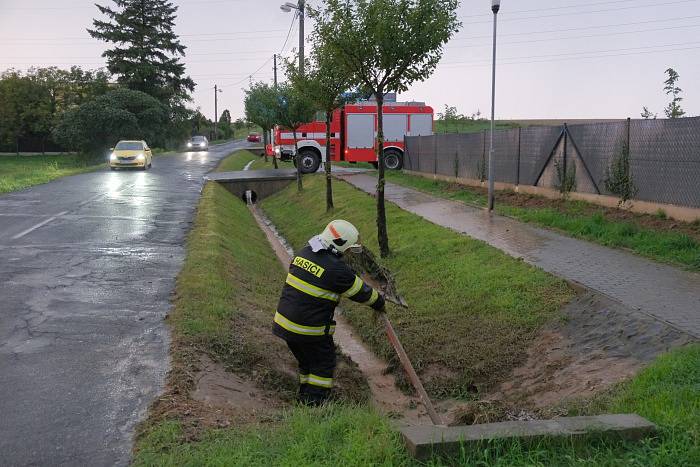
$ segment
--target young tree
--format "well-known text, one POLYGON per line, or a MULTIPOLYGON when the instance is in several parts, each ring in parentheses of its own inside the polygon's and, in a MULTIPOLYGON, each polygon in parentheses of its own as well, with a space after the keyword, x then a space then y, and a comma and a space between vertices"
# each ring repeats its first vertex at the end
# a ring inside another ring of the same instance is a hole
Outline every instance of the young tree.
MULTIPOLYGON (((266 149, 269 142, 269 135, 270 131, 278 121, 277 120, 279 108, 279 92, 272 86, 263 82, 251 83, 250 89, 245 90, 246 95, 244 101, 246 120, 238 119, 237 124, 240 121, 241 128, 251 122, 255 123, 262 128, 263 134, 263 141, 266 149)), ((273 156, 273 160, 274 168, 278 168, 276 157, 273 156)), ((265 152, 265 158, 267 158, 267 152, 265 152)))
POLYGON ((678 95, 683 91, 677 85, 679 78, 678 74, 673 68, 669 68, 664 72, 668 75, 668 79, 664 83, 664 90, 666 94, 672 96, 672 100, 664 110, 665 113, 668 118, 679 118, 686 114, 685 113, 680 106, 680 102, 684 99, 678 95))
POLYGON ((91 36, 114 45, 101 55, 107 59, 107 68, 113 74, 118 76, 117 81, 130 89, 147 93, 164 103, 171 104, 189 100, 189 92, 194 91, 195 83, 185 72, 185 65, 180 61, 180 57, 184 57, 186 47, 182 45, 174 31, 175 20, 178 7, 168 0, 113 0, 115 7, 96 5, 100 12, 107 17, 107 21, 93 19, 94 29, 87 30, 91 36))
POLYGON ((645 106, 643 106, 643 109, 641 113, 641 117, 645 119, 656 119, 658 115, 652 112, 645 106))
POLYGON ((301 93, 291 84, 286 83, 278 86, 279 96, 277 110, 277 119, 279 123, 293 132, 293 136, 295 148, 295 161, 297 176, 297 182, 298 192, 303 190, 301 166, 301 162, 298 149, 297 138, 297 129, 302 125, 309 122, 313 118, 315 111, 314 105, 305 95, 301 93))
POLYGON ((377 135, 376 148, 378 164, 377 201, 377 218, 378 238, 381 256, 386 257, 390 251, 387 231, 384 192, 384 165, 383 106, 385 93, 406 91, 411 84, 427 79, 434 71, 442 55, 443 47, 460 26, 456 13, 459 0, 327 0, 319 10, 310 12, 316 21, 314 33, 326 46, 342 68, 362 90, 372 94, 377 102, 377 135))
MULTIPOLYGON (((296 90, 305 96, 312 102, 317 109, 324 111, 326 131, 325 148, 326 159, 324 165, 326 177, 326 211, 330 211, 333 207, 332 179, 330 158, 331 152, 331 125, 333 112, 347 103, 355 99, 354 94, 346 92, 352 85, 350 77, 336 62, 336 58, 317 36, 314 41, 310 60, 306 63, 304 73, 300 73, 295 62, 287 62, 287 77, 296 90)), ((340 151, 339 147, 335 149, 340 151)))

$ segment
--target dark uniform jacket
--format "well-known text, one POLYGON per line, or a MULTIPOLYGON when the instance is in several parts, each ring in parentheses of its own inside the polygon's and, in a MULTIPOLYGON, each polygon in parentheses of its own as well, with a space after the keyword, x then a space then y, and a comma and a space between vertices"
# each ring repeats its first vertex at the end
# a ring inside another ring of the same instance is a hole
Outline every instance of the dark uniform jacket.
POLYGON ((324 248, 316 252, 307 244, 292 260, 274 319, 274 334, 288 341, 304 342, 321 338, 333 334, 335 325, 333 318, 335 308, 342 296, 367 305, 376 310, 381 310, 384 306, 384 299, 376 290, 364 283, 338 255, 324 248))

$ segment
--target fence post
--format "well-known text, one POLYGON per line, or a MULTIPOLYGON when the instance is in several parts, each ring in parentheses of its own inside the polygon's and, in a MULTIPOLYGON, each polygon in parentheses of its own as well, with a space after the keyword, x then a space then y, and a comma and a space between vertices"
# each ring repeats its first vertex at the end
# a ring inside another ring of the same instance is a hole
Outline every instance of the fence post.
POLYGON ((415 171, 419 172, 421 171, 420 160, 421 150, 422 150, 421 146, 422 136, 418 135, 420 136, 417 136, 417 141, 418 147, 416 153, 417 153, 416 164, 416 169, 412 168, 412 170, 417 170, 415 171))
POLYGON ((518 126, 518 141, 517 156, 516 177, 516 187, 519 186, 520 176, 520 171, 521 149, 521 132, 522 128, 518 126))
POLYGON ((567 171, 567 154, 568 132, 568 127, 566 123, 564 123, 564 132, 563 151, 562 170, 562 174, 563 180, 560 180, 560 183, 565 184, 566 177, 567 171))
POLYGON ((437 169, 438 149, 438 137, 434 135, 433 139, 434 143, 433 145, 434 165, 434 175, 438 174, 437 173, 437 169))
POLYGON ((455 154, 454 165, 455 175, 455 179, 458 179, 459 169, 458 152, 456 149, 455 154))
POLYGON ((626 137, 627 143, 627 147, 629 153, 630 147, 630 133, 631 119, 629 116, 627 119, 626 137))

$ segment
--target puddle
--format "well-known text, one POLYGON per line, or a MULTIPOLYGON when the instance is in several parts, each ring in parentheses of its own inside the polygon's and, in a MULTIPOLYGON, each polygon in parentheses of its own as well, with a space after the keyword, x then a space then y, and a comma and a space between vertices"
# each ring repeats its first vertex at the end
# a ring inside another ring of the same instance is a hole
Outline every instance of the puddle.
POLYGON ((226 370, 224 366, 211 360, 208 356, 202 355, 200 361, 200 371, 195 379, 195 390, 190 394, 193 399, 207 404, 214 407, 238 408, 247 413, 259 411, 266 411, 278 405, 277 399, 263 391, 252 381, 226 370))

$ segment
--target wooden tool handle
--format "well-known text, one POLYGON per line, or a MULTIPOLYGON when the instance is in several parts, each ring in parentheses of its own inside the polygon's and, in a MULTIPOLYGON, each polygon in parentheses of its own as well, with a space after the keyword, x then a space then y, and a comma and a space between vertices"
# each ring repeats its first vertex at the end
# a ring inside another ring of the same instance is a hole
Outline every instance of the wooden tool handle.
POLYGON ((385 312, 381 312, 380 315, 384 323, 386 333, 390 342, 394 348, 398 356, 403 367, 426 409, 431 420, 434 425, 443 425, 443 422, 433 406, 423 386, 395 332, 394 328, 385 312))

